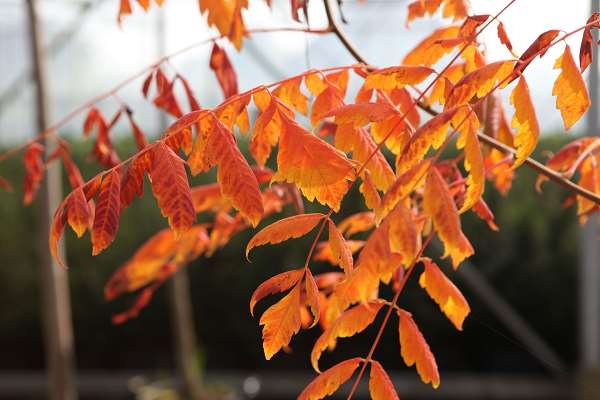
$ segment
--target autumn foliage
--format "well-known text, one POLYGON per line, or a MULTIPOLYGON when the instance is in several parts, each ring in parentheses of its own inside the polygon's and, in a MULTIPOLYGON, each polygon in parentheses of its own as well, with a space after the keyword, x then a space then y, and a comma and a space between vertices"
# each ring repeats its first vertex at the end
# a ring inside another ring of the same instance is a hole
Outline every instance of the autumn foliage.
MULTIPOLYGON (((150 139, 139 128, 127 106, 109 119, 93 104, 83 119, 83 133, 94 141, 91 157, 106 169, 85 182, 69 155, 69 145, 60 139, 56 152, 44 159, 45 148, 33 139, 22 156, 26 174, 23 187, 25 205, 35 197, 47 163, 62 161, 73 189, 56 211, 50 235, 50 248, 57 258, 57 243, 68 224, 79 238, 90 229, 93 256, 100 253, 118 238, 120 212, 142 195, 145 178, 169 227, 150 238, 109 280, 104 294, 110 300, 129 292, 140 292, 131 308, 112 318, 118 324, 136 316, 148 304, 154 291, 175 272, 200 256, 209 257, 240 231, 257 227, 265 217, 276 214, 279 220, 260 229, 245 247, 248 259, 256 247, 278 243, 311 234, 315 238, 305 260, 261 284, 250 298, 250 312, 271 295, 283 294, 260 317, 265 358, 270 359, 291 345, 292 338, 304 329, 322 329, 309 358, 318 375, 300 395, 299 399, 320 399, 333 393, 359 370, 350 397, 367 368, 372 399, 398 399, 396 391, 387 373, 371 352, 365 357, 351 358, 321 372, 319 364, 325 350, 334 351, 338 340, 359 334, 384 313, 381 329, 392 319, 398 324, 399 355, 408 366, 414 366, 422 381, 437 388, 441 381, 435 357, 418 325, 419 318, 396 304, 407 280, 420 269, 419 286, 458 331, 471 311, 467 300, 433 259, 422 254, 435 236, 444 246, 440 259, 448 259, 454 270, 476 251, 461 229, 461 215, 472 212, 497 231, 493 215, 483 197, 486 188, 508 193, 517 167, 529 162, 541 132, 527 81, 527 67, 554 45, 565 49, 553 66, 558 70, 552 91, 566 131, 579 121, 591 104, 582 73, 590 63, 593 44, 591 30, 600 27, 599 15, 593 15, 581 28, 567 34, 555 29, 542 33, 519 55, 501 21, 502 11, 495 15, 471 15, 468 0, 416 0, 408 5, 408 23, 440 12, 449 24, 428 34, 396 65, 382 68, 364 63, 313 70, 239 93, 235 70, 221 42, 227 40, 239 51, 251 32, 245 28, 243 16, 248 8, 248 1, 200 0, 200 11, 218 31, 208 63, 223 91, 224 102, 212 108, 201 108, 188 82, 179 73, 169 77, 158 63, 149 68, 140 92, 160 109, 176 119, 158 139, 150 139), (139 150, 123 161, 112 144, 111 133, 120 116, 125 115, 139 150), (479 37, 482 30, 496 28, 498 44, 506 49, 507 59, 489 61, 479 37), (363 197, 364 209, 341 220, 335 215, 344 207, 344 198, 355 184, 363 197), (216 168, 217 183, 190 187, 188 176, 205 173, 216 168), (564 39, 576 34, 583 35, 578 62, 564 39), (319 274, 311 268, 313 260, 328 261, 335 269, 319 274), (380 299, 379 288, 389 284, 395 291, 394 299, 380 299), (322 205, 320 212, 304 213, 304 201, 322 205), (238 146, 240 138, 247 140, 251 159, 247 159, 238 146), (349 76, 360 81, 359 90, 350 94, 349 76), (174 85, 183 85, 185 98, 177 98, 174 85), (510 108, 502 103, 502 91, 509 91, 510 108), (305 116, 312 126, 305 126, 299 116, 305 116), (251 119, 248 110, 256 110, 257 118, 251 119)), ((547 178, 562 182, 576 176, 569 199, 582 221, 599 208, 600 184, 600 141, 591 137, 578 138, 550 158, 538 181, 538 189, 547 178)), ((121 0, 118 21, 124 25, 128 14, 163 2, 121 0)), ((291 16, 302 23, 307 2, 291 0, 291 16)), ((344 36, 332 19, 329 29, 317 31, 344 36)), ((0 178, 1 187, 10 188, 8 182, 0 178)), ((307 27, 298 31, 313 34, 307 27)))

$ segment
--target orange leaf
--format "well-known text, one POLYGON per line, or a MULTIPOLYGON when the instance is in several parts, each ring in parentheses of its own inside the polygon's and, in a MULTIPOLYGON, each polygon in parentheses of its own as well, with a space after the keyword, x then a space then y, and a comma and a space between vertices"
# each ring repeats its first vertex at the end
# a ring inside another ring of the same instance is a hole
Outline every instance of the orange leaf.
POLYGON ((257 303, 268 295, 283 292, 289 289, 297 283, 301 279, 305 272, 304 268, 302 268, 281 273, 270 278, 257 287, 251 297, 250 304, 250 312, 253 316, 253 311, 256 304, 257 303))
POLYGON ((269 361, 281 348, 288 345, 293 335, 299 332, 301 326, 300 311, 301 304, 300 285, 296 283, 296 286, 284 297, 278 302, 266 310, 262 316, 259 323, 263 328, 262 334, 263 338, 263 346, 265 357, 269 361))
POLYGON ((416 364, 416 368, 419 375, 424 383, 431 383, 434 388, 438 388, 440 381, 439 373, 435 359, 428 345, 409 312, 400 309, 398 310, 399 322, 399 330, 401 353, 403 359, 407 366, 411 366, 416 364))
POLYGON ((494 221, 494 215, 490 209, 485 201, 482 198, 474 204, 472 209, 476 214, 480 218, 485 221, 490 229, 496 231, 500 230, 494 221))
POLYGON ((500 61, 488 64, 467 74, 455 84, 446 101, 445 107, 448 109, 469 103, 474 96, 480 99, 488 95, 495 86, 506 79, 513 71, 514 61, 510 60, 508 61, 500 61))
POLYGON ((561 71, 554 83, 552 93, 556 98, 556 107, 560 110, 566 130, 570 129, 572 125, 576 123, 590 106, 590 99, 586 87, 585 82, 574 60, 569 46, 567 44, 563 53, 556 61, 554 65, 554 69, 560 69, 561 71))
POLYGON ((315 378, 303 391, 299 396, 297 400, 318 400, 332 394, 343 384, 350 378, 363 360, 360 358, 353 358, 339 363, 325 371, 315 378))
POLYGON ((221 34, 228 37, 237 50, 241 50, 242 40, 245 30, 244 24, 241 13, 242 9, 247 8, 248 0, 203 0, 199 2, 200 8, 200 12, 207 15, 207 22, 210 27, 215 26, 221 34))
POLYGON ((347 275, 352 271, 353 267, 353 262, 352 251, 349 245, 344 238, 333 222, 329 219, 329 243, 335 263, 333 264, 339 264, 346 273, 347 275))
POLYGON ((170 263, 176 266, 180 266, 200 256, 205 249, 208 242, 208 238, 205 228, 199 224, 191 228, 178 239, 171 229, 164 229, 155 234, 140 246, 129 260, 114 272, 105 287, 104 292, 106 300, 112 300, 123 294, 135 291, 147 285, 165 278, 164 266, 170 263))
POLYGON ((174 231, 177 236, 184 232, 191 227, 196 217, 191 197, 190 188, 183 160, 172 151, 168 146, 160 142, 152 149, 151 157, 152 163, 149 174, 153 193, 163 216, 168 218, 169 225, 174 231))
POLYGON ((76 189, 69 195, 67 203, 67 220, 72 229, 74 230, 78 237, 81 237, 91 225, 92 219, 91 211, 87 200, 82 188, 80 187, 76 189))
POLYGON ((512 127, 517 129, 514 141, 517 150, 515 162, 513 168, 515 168, 522 164, 527 157, 529 157, 535 148, 539 137, 539 128, 535 111, 530 95, 528 85, 522 75, 518 83, 513 90, 510 97, 510 102, 515 108, 515 113, 512 120, 512 127))
POLYGON ((432 118, 419 128, 413 135, 405 147, 403 151, 398 157, 396 163, 396 173, 401 174, 409 170, 419 163, 427 153, 431 147, 438 149, 444 143, 452 120, 457 111, 456 107, 443 112, 432 118))
POLYGON ((365 170, 361 174, 362 183, 360 184, 359 189, 365 200, 366 207, 376 212, 380 208, 381 202, 381 198, 379 193, 377 190, 369 171, 365 170))
POLYGON ((421 83, 435 71, 430 68, 417 65, 406 65, 404 66, 397 66, 376 70, 370 73, 365 80, 364 87, 366 89, 378 89, 387 91, 398 88, 402 88, 407 85, 415 85, 421 83))
POLYGON ((222 90, 226 99, 238 93, 238 87, 236 74, 230 61, 225 51, 215 42, 211 53, 210 62, 210 67, 215 73, 222 90))
POLYGON ((365 169, 370 172, 374 186, 378 189, 385 191, 393 181, 395 177, 392 169, 382 153, 366 130, 362 128, 356 128, 351 124, 343 124, 337 126, 334 143, 337 148, 345 152, 352 152, 352 159, 360 163, 361 165, 367 162, 365 169))
POLYGON ((419 232, 413 218, 410 210, 401 203, 398 203, 392 212, 388 215, 389 226, 390 250, 400 254, 402 263, 407 269, 416 257, 420 248, 420 239, 419 232))
POLYGON ((463 260, 474 253, 472 246, 461 230, 461 224, 457 209, 449 190, 448 186, 436 168, 431 168, 425 184, 424 199, 424 203, 423 207, 425 212, 432 220, 435 228, 440 238, 444 244, 444 257, 451 255, 453 267, 456 269, 463 260))
POLYGON ((446 54, 452 51, 453 47, 446 46, 446 47, 439 43, 439 40, 454 38, 459 34, 459 27, 455 26, 452 26, 438 29, 422 41, 412 50, 406 55, 402 62, 403 64, 420 66, 421 65, 429 67, 436 63, 446 54))
POLYGON ((305 115, 307 114, 308 104, 308 98, 300 91, 300 85, 302 82, 302 78, 298 78, 286 81, 280 85, 273 91, 273 95, 280 99, 286 105, 294 108, 299 112, 305 115))
POLYGON ((310 121, 313 126, 315 126, 333 110, 343 106, 343 98, 335 88, 328 85, 316 98, 312 106, 310 121))
POLYGON ((503 23, 499 21, 498 23, 497 30, 497 35, 501 43, 512 53, 513 51, 513 47, 504 27, 503 23))
POLYGON ((259 223, 264 211, 257 179, 238 147, 232 133, 213 113, 200 121, 200 130, 194 144, 194 148, 188 161, 193 174, 207 170, 214 165, 218 165, 217 179, 224 197, 229 200, 236 209, 255 226, 259 223))
POLYGON ((318 323, 320 315, 320 307, 319 290, 316 282, 310 270, 307 267, 305 277, 305 283, 306 303, 310 309, 313 317, 312 324, 308 326, 308 330, 314 326, 318 323))
POLYGON ((399 400, 399 398, 392 382, 390 378, 379 362, 372 360, 371 365, 369 385, 369 390, 372 400, 399 400))
POLYGON ((365 125, 371 122, 381 121, 391 115, 396 114, 396 110, 390 105, 386 103, 372 103, 365 102, 361 103, 345 105, 331 111, 326 116, 328 117, 335 116, 335 123, 339 125, 346 124, 352 124, 356 129, 365 125))
POLYGON ((366 211, 354 214, 346 218, 339 223, 339 229, 345 236, 349 237, 357 233, 363 232, 367 231, 371 229, 375 226, 375 216, 373 212, 366 211))
POLYGON ((420 286, 426 290, 429 295, 439 306, 442 311, 454 325, 458 330, 462 330, 464 320, 470 312, 470 307, 462 294, 456 286, 448 279, 437 265, 428 258, 423 258, 424 270, 419 279, 420 286))
MULTIPOLYGON (((324 261, 328 262, 333 265, 339 265, 339 259, 335 257, 333 253, 330 245, 328 241, 325 242, 320 242, 316 249, 315 256, 314 254, 313 260, 318 261, 324 261)), ((355 240, 346 240, 346 245, 350 248, 351 254, 357 253, 363 246, 365 241, 355 240)), ((344 276, 346 274, 341 274, 344 276)))
POLYGON ((338 338, 345 338, 353 336, 367 328, 374 320, 384 303, 383 301, 372 301, 368 303, 358 305, 346 311, 327 329, 323 332, 316 342, 311 353, 311 362, 314 369, 319 372, 318 362, 323 351, 327 348, 332 351, 335 348, 338 338))
POLYGON ((273 178, 274 181, 286 181, 295 183, 309 201, 316 199, 319 203, 329 206, 335 211, 339 210, 341 201, 349 187, 348 182, 354 178, 354 169, 352 164, 343 153, 333 147, 326 142, 307 131, 284 113, 280 113, 283 123, 277 159, 278 170, 273 178))
MULTIPOLYGON (((262 110, 258 117, 256 118, 252 132, 252 136, 249 143, 249 149, 252 155, 259 165, 264 165, 270 156, 272 147, 276 145, 279 139, 281 128, 281 120, 279 115, 277 102, 272 100, 270 96, 268 98, 268 106, 262 110)), ((255 103, 260 104, 259 100, 255 94, 255 103)))
POLYGON ((104 176, 96 203, 96 207, 91 236, 92 246, 92 255, 97 255, 109 245, 114 240, 119 226, 120 210, 120 178, 118 170, 113 170, 104 176))
POLYGON ((480 124, 478 119, 475 113, 469 105, 465 108, 461 108, 454 118, 454 125, 458 127, 460 134, 457 140, 456 145, 458 149, 464 149, 464 165, 465 169, 469 174, 467 180, 467 191, 465 195, 465 200, 461 208, 460 213, 464 212, 476 204, 483 194, 485 186, 485 171, 484 162, 477 134, 480 124))
POLYGON ((122 19, 122 18, 128 15, 132 14, 132 10, 131 5, 129 0, 120 0, 119 13, 118 11, 117 21, 120 26, 122 19))
POLYGON ((416 165, 398 177, 385 194, 382 201, 377 217, 377 221, 381 221, 396 205, 410 193, 419 187, 431 165, 431 160, 426 159, 421 161, 416 165))
POLYGON ((277 244, 292 238, 297 238, 305 235, 316 227, 323 218, 325 214, 315 213, 313 214, 305 214, 297 215, 279 220, 261 230, 251 239, 246 248, 246 257, 248 257, 250 250, 254 248, 268 243, 273 244, 277 244))

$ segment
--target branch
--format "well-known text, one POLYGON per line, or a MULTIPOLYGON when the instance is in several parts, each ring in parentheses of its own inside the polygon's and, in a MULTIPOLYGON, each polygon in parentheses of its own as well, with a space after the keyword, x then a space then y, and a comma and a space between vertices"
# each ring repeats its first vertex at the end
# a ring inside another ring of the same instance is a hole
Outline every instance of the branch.
MULTIPOLYGON (((600 196, 578 185, 561 174, 549 168, 532 158, 529 157, 525 159, 524 164, 558 184, 571 191, 597 204, 600 204, 600 196)), ((357 61, 368 66, 370 64, 361 55, 346 35, 334 17, 331 2, 333 0, 324 0, 324 5, 329 24, 330 29, 338 38, 344 46, 357 61)), ((481 141, 494 148, 507 154, 516 155, 516 150, 481 132, 478 132, 478 137, 481 141)), ((417 104, 420 109, 433 116, 438 115, 438 112, 422 102, 417 104)))
MULTIPOLYGON (((74 109, 59 120, 44 130, 38 133, 31 139, 0 154, 0 162, 16 154, 31 144, 49 136, 55 135, 57 131, 72 119, 97 103, 114 95, 123 88, 150 71, 167 61, 173 58, 209 43, 212 43, 227 36, 220 34, 197 42, 162 57, 153 63, 148 65, 119 83, 109 90, 92 98, 74 109)), ((268 28, 248 29, 246 33, 254 33, 293 32, 320 34, 327 34, 332 31, 329 29, 313 29, 298 27, 281 27, 277 28, 268 28)))

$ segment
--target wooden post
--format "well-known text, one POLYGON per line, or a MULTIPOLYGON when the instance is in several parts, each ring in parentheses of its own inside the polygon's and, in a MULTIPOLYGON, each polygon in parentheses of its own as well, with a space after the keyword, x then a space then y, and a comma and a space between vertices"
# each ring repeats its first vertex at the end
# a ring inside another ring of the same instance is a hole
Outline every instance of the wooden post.
MULTIPOLYGON (((57 265, 50 255, 48 244, 48 238, 52 215, 62 199, 61 169, 59 163, 54 162, 47 169, 45 178, 39 190, 40 200, 40 270, 43 307, 46 360, 49 388, 49 400, 77 400, 77 395, 75 384, 73 335, 68 281, 65 269, 57 265)), ((30 44, 36 95, 37 129, 42 132, 48 125, 47 84, 45 73, 45 57, 41 42, 41 32, 36 10, 36 0, 26 0, 30 29, 30 44)), ((64 244, 58 249, 64 255, 64 244)), ((46 157, 50 150, 47 145, 46 152, 46 157)), ((41 142, 46 146, 45 140, 41 142)))
MULTIPOLYGON (((190 288, 187 270, 184 268, 175 273, 166 283, 168 294, 168 299, 174 350, 178 374, 181 380, 183 395, 192 400, 200 400, 204 399, 201 375, 201 371, 196 343, 196 335, 194 326, 193 309, 190 294, 190 288)), ((166 53, 166 29, 165 12, 164 8, 158 16, 157 27, 157 47, 160 57, 166 53)), ((162 132, 168 127, 165 114, 161 111, 160 116, 159 127, 162 132)))
MULTIPOLYGON (((579 287, 580 353, 579 394, 578 398, 582 400, 598 399, 600 395, 600 225, 598 221, 600 213, 596 212, 588 221, 583 229, 583 233, 581 237, 579 287)), ((599 53, 596 44, 598 37, 597 31, 593 30, 594 39, 592 63, 589 68, 589 87, 591 106, 587 114, 587 130, 586 135, 600 135, 599 114, 600 110, 599 85, 599 53)), ((600 11, 600 0, 591 0, 591 12, 600 11)))

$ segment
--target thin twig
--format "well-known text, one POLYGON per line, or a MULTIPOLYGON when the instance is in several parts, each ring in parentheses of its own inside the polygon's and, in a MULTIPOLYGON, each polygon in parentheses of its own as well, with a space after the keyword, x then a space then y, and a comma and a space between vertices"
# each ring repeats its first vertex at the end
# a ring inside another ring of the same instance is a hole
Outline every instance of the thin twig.
MULTIPOLYGON (((54 134, 63 126, 76 116, 103 100, 112 96, 123 88, 150 71, 171 59, 199 47, 216 41, 225 37, 227 35, 217 35, 192 44, 160 58, 152 64, 148 65, 119 83, 109 90, 88 100, 84 103, 77 107, 50 126, 37 134, 31 139, 0 154, 0 162, 13 156, 31 144, 54 134)), ((300 27, 283 27, 279 28, 266 28, 250 29, 245 32, 250 34, 257 33, 294 32, 318 34, 326 34, 331 32, 330 28, 320 29, 311 29, 300 27)))

